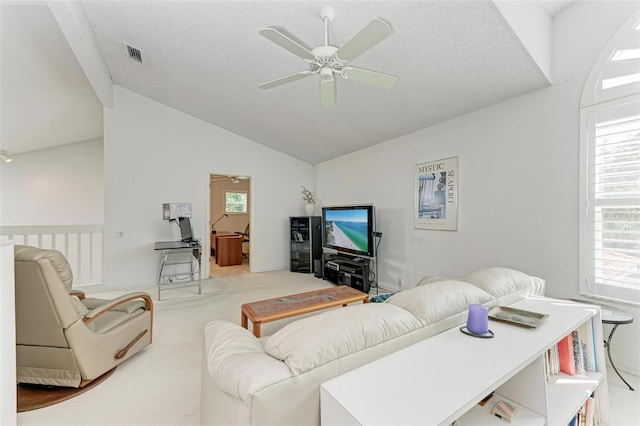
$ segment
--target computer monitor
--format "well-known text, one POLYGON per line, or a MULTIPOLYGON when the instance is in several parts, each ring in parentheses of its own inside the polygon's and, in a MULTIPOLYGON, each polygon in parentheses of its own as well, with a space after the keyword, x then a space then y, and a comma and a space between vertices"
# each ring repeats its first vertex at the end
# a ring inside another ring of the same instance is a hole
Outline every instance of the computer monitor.
POLYGON ((189 217, 179 217, 179 224, 181 235, 181 240, 184 242, 190 242, 193 240, 193 236, 192 229, 189 217))

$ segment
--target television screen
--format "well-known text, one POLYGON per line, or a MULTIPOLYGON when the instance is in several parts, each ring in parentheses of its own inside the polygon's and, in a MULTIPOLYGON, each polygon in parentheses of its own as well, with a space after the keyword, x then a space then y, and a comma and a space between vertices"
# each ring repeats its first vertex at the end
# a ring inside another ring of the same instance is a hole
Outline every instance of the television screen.
POLYGON ((375 226, 374 215, 374 208, 371 204, 366 206, 349 206, 323 207, 322 212, 324 235, 323 243, 324 247, 335 250, 342 253, 347 253, 355 256, 374 257, 373 234, 375 226))
POLYGON ((179 220, 179 224, 181 235, 181 240, 184 242, 191 242, 193 239, 192 229, 191 227, 190 218, 188 217, 180 217, 179 220))

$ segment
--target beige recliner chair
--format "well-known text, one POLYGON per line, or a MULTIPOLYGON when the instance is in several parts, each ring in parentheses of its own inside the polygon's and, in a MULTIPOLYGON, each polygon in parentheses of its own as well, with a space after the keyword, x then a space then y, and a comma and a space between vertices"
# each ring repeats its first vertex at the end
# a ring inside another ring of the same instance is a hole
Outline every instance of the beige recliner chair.
POLYGON ((132 356, 152 342, 153 304, 149 294, 140 292, 130 293, 112 300, 85 298, 83 292, 72 290, 72 273, 69 263, 61 252, 26 246, 15 246, 16 344, 17 382, 72 387, 82 387, 132 356))

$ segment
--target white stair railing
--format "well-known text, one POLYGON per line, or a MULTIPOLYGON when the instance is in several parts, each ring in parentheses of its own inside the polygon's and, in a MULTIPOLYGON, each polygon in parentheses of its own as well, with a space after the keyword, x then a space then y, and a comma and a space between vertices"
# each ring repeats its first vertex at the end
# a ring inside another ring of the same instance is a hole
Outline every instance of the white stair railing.
POLYGON ((103 225, 43 225, 41 226, 0 226, 0 241, 11 241, 16 245, 27 245, 41 248, 58 250, 64 254, 72 268, 74 280, 74 287, 102 284, 103 264, 103 225))

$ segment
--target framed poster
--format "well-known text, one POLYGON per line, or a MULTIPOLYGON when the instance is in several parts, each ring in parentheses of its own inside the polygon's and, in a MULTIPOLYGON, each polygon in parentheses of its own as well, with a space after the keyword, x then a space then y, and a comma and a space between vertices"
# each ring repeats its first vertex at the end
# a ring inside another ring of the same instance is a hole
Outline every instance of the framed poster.
POLYGON ((415 165, 415 201, 414 226, 418 229, 443 230, 457 230, 458 204, 458 170, 459 162, 458 157, 444 159, 415 165))
POLYGON ((174 220, 180 217, 191 217, 191 203, 162 203, 163 220, 174 220))

